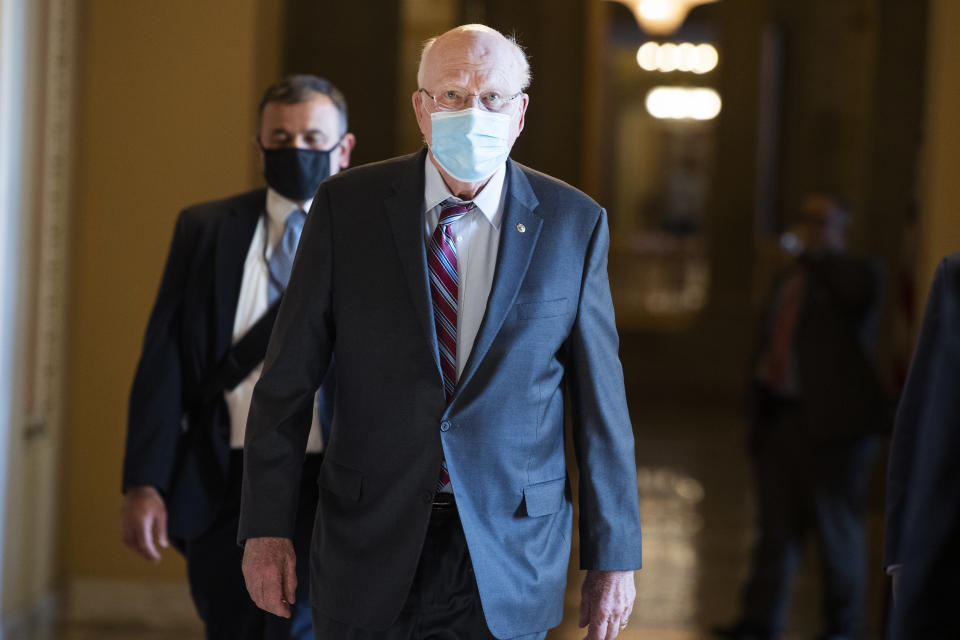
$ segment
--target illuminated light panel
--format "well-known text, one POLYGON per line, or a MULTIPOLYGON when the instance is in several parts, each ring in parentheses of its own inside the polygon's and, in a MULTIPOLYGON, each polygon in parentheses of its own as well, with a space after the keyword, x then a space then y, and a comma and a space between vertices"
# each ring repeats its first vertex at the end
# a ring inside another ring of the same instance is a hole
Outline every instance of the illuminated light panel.
POLYGON ((679 66, 679 50, 678 46, 672 43, 667 43, 660 46, 657 58, 658 62, 658 68, 664 72, 669 72, 677 70, 679 66))
POLYGON ((648 71, 655 71, 658 69, 657 56, 660 48, 658 44, 654 42, 647 42, 638 49, 637 56, 637 61, 640 67, 648 71))
POLYGON ((660 44, 650 41, 640 46, 637 52, 637 63, 644 70, 665 72, 680 71, 701 74, 709 72, 716 68, 720 59, 717 49, 710 44, 678 43, 666 43, 660 44))
POLYGON ((716 48, 709 44, 701 44, 696 46, 696 61, 694 65, 693 71, 700 74, 712 71, 717 65, 719 61, 719 55, 716 48))
POLYGON ((678 69, 681 71, 688 72, 692 71, 696 68, 697 58, 697 47, 691 43, 681 43, 677 48, 679 57, 678 64, 678 69))
POLYGON ((722 104, 720 96, 715 90, 707 88, 663 87, 654 88, 648 92, 645 103, 648 113, 657 119, 679 119, 708 120, 715 119, 721 110, 722 104))

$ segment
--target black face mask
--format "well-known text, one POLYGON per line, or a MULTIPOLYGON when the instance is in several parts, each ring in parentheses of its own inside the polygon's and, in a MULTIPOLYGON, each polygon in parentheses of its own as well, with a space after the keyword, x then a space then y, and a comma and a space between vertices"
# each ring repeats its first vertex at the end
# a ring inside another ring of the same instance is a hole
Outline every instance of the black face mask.
POLYGON ((339 143, 327 150, 291 148, 268 149, 261 146, 264 156, 264 176, 269 186, 281 195, 293 201, 304 201, 313 198, 322 181, 330 176, 330 161, 332 152, 337 148, 339 143))

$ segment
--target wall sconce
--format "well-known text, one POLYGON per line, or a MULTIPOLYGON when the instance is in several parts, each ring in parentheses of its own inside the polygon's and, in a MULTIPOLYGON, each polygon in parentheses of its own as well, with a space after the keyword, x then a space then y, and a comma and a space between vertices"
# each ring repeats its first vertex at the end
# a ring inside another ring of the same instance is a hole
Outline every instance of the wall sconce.
POLYGON ((715 2, 719 0, 610 0, 619 2, 629 8, 644 31, 653 35, 668 35, 673 33, 682 25, 690 10, 696 6, 715 2))

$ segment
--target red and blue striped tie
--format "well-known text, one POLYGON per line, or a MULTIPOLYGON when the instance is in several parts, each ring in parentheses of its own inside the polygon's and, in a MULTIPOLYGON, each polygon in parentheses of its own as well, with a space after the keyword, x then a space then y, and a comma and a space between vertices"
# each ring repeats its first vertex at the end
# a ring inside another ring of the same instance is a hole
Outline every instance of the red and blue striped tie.
MULTIPOLYGON (((430 240, 427 258, 440 362, 446 399, 449 401, 453 395, 457 380, 457 341, 459 289, 458 262, 455 240, 450 231, 450 225, 460 219, 474 208, 473 202, 445 204, 440 214, 439 221, 430 240)), ((444 461, 438 482, 437 491, 450 491, 449 475, 444 461)))

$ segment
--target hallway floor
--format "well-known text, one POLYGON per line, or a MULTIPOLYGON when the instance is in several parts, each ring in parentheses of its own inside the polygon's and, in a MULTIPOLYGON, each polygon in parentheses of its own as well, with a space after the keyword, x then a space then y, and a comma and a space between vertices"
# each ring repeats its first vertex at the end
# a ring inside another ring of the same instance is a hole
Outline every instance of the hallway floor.
MULTIPOLYGON (((750 496, 750 472, 743 447, 745 424, 730 412, 700 412, 689 408, 664 410, 633 407, 638 443, 638 477, 644 533, 644 569, 637 573, 637 602, 628 628, 619 635, 625 640, 691 640, 707 638, 710 625, 729 622, 736 616, 739 588, 743 579, 751 538, 752 502, 750 496)), ((167 628, 124 625, 107 621, 60 622, 52 637, 58 640, 201 640, 200 624, 167 628)), ((807 640, 817 636, 819 607, 815 549, 811 544, 796 582, 787 640, 807 640)), ((878 499, 874 498, 868 515, 870 584, 864 639, 878 638, 885 587, 879 561, 882 520, 878 499)), ((582 575, 572 564, 563 623, 548 635, 548 640, 579 640, 585 633, 576 626, 582 575)))

